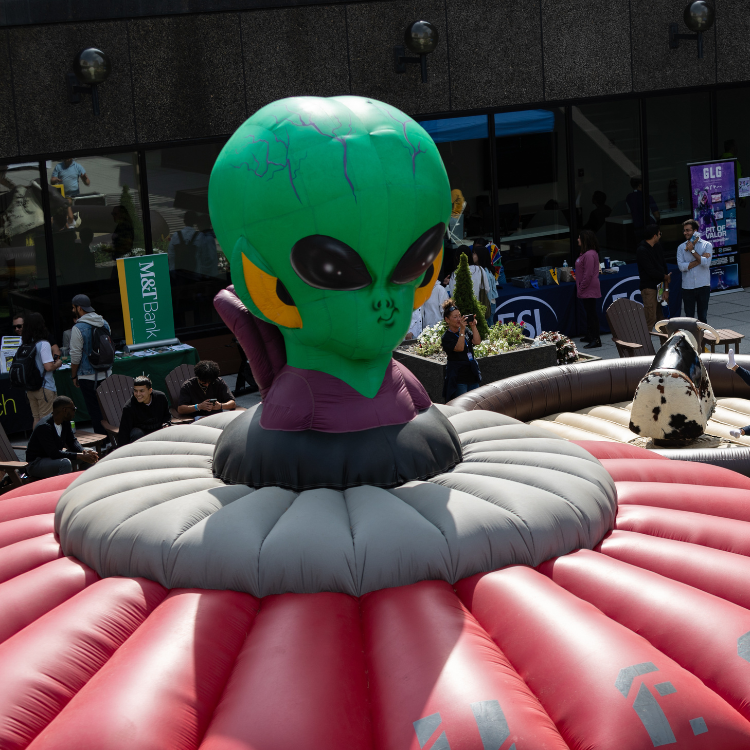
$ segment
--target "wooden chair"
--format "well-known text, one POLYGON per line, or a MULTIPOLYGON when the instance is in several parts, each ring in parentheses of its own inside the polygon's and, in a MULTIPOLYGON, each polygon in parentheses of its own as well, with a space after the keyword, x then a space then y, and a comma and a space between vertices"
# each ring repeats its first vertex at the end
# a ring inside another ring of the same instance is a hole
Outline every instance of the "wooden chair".
POLYGON ((97 396, 103 416, 102 425, 113 444, 116 445, 123 408, 133 395, 133 387, 134 379, 129 376, 114 374, 102 382, 96 390, 97 396))
MULTIPOLYGON (((11 485, 8 489, 21 486, 24 480, 20 475, 28 468, 28 462, 24 461, 19 461, 16 453, 12 446, 2 425, 0 423, 0 469, 5 475, 10 479, 11 485)), ((32 481, 30 477, 25 481, 32 481)))
POLYGON ((192 418, 186 418, 178 413, 177 408, 179 401, 180 390, 183 383, 194 376, 194 369, 193 365, 183 364, 175 368, 167 375, 165 379, 167 387, 169 400, 171 404, 170 411, 174 420, 180 423, 185 422, 193 422, 192 418))
POLYGON ((655 336, 660 339, 660 344, 667 339, 667 335, 648 331, 646 323, 645 312, 643 306, 627 298, 619 298, 606 309, 606 318, 620 357, 647 356, 655 354, 655 350, 650 336, 655 336))

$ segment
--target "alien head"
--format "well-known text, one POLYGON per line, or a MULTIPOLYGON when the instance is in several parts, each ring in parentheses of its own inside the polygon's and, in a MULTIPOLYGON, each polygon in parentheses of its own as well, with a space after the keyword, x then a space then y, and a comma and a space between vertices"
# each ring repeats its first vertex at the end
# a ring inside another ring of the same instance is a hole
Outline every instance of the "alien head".
POLYGON ((391 106, 371 99, 344 96, 331 98, 302 97, 279 100, 258 111, 237 130, 222 151, 211 174, 209 200, 213 226, 229 260, 236 292, 253 314, 279 327, 285 339, 288 364, 334 374, 368 397, 376 395, 392 353, 408 329, 412 310, 424 303, 431 291, 441 263, 444 231, 451 209, 449 182, 437 148, 428 134, 413 120, 391 106))

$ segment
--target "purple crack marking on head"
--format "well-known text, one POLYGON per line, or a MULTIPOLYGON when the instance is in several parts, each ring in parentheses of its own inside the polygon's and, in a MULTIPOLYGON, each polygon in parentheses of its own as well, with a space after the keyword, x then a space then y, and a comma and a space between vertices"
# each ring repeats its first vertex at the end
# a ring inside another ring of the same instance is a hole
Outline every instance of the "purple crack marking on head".
POLYGON ((403 146, 410 152, 412 161, 412 170, 413 176, 416 176, 416 160, 419 155, 427 152, 421 148, 421 138, 418 142, 416 148, 410 139, 407 131, 407 127, 410 121, 406 121, 400 120, 394 116, 392 112, 388 109, 384 110, 378 107, 378 109, 389 117, 395 122, 401 125, 402 133, 407 145, 403 146))
POLYGON ((353 129, 350 115, 348 123, 349 128, 347 132, 339 135, 336 131, 344 126, 339 117, 333 116, 337 123, 336 127, 332 128, 330 134, 325 132, 309 115, 307 123, 302 114, 291 111, 287 105, 286 110, 290 114, 299 118, 299 123, 287 118, 288 123, 297 127, 311 128, 320 135, 342 144, 343 173, 352 193, 355 203, 357 199, 356 191, 348 173, 348 146, 346 137, 352 133, 353 129))
POLYGON ((286 172, 291 186, 297 200, 301 203, 301 199, 297 191, 294 181, 298 174, 301 162, 306 158, 307 153, 298 160, 297 167, 293 170, 291 161, 289 157, 290 140, 288 134, 286 141, 274 135, 275 142, 282 144, 285 150, 286 159, 282 162, 272 161, 270 157, 270 142, 265 139, 258 139, 252 134, 245 137, 255 144, 264 144, 264 165, 254 154, 250 154, 256 166, 252 167, 249 162, 244 161, 239 164, 231 164, 233 168, 240 169, 244 167, 253 174, 259 177, 264 177, 270 172, 269 182, 278 172, 286 172))

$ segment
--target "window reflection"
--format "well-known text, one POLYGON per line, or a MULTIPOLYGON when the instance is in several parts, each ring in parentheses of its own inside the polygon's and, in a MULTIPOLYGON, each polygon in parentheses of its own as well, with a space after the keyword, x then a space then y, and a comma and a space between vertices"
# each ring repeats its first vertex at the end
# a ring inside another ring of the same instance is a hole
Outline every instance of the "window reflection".
POLYGON ((493 222, 490 196, 491 186, 487 179, 486 166, 489 152, 487 115, 427 121, 421 123, 436 143, 448 175, 451 189, 452 210, 441 275, 442 279, 454 273, 459 261, 460 254, 473 244, 474 239, 484 238, 493 240, 493 222))
MULTIPOLYGON (((66 329, 70 316, 70 299, 80 292, 90 297, 93 306, 108 322, 116 339, 125 337, 116 262, 118 258, 145 254, 146 247, 140 197, 137 153, 129 152, 102 156, 88 156, 61 159, 48 165, 51 218, 60 318, 66 329)), ((157 214, 151 217, 152 224, 165 225, 164 219, 157 214)))
POLYGON ((647 99, 647 119, 649 174, 649 190, 659 211, 663 246, 668 260, 675 258, 677 246, 684 241, 682 234, 682 222, 691 216, 691 198, 687 164, 694 161, 707 160, 711 158, 709 93, 696 93, 647 99))
MULTIPOLYGON (((48 287, 48 282, 44 225, 44 216, 38 164, 18 164, 0 165, 0 332, 5 335, 18 335, 11 327, 12 318, 24 312, 41 291, 48 287)), ((51 324, 51 310, 47 308, 47 322, 51 324)))
POLYGON ((570 261, 570 246, 569 233, 570 215, 567 191, 567 162, 565 144, 564 108, 527 110, 494 115, 497 157, 499 243, 501 248, 507 278, 531 273, 533 269, 542 266, 560 267, 566 259, 570 261))
POLYGON ((635 242, 634 225, 643 230, 643 196, 635 190, 637 185, 642 185, 640 154, 640 129, 638 103, 634 101, 614 101, 572 107, 576 192, 576 199, 580 227, 595 231, 603 255, 615 260, 634 261, 635 242))
POLYGON ((222 322, 212 305, 215 294, 230 283, 229 266, 218 243, 212 227, 208 209, 208 188, 210 173, 223 144, 213 144, 204 146, 178 147, 147 152, 149 202, 152 210, 164 217, 165 225, 155 232, 152 228, 155 249, 168 253, 176 328, 178 332, 182 329, 218 324, 222 322))

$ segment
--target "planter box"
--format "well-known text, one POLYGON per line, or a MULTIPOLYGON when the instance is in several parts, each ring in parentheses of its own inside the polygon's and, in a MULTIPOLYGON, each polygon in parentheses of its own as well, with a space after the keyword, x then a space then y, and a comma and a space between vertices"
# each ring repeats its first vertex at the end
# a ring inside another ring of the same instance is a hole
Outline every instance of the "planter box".
MULTIPOLYGON (((482 385, 524 373, 557 365, 556 347, 554 343, 546 343, 526 349, 520 349, 479 359, 478 363, 482 374, 482 385)), ((410 354, 408 350, 414 342, 410 340, 393 352, 393 357, 411 371, 423 385, 434 403, 444 403, 443 392, 446 365, 426 358, 410 354)), ((533 339, 525 338, 525 342, 529 344, 533 343, 533 339)))

